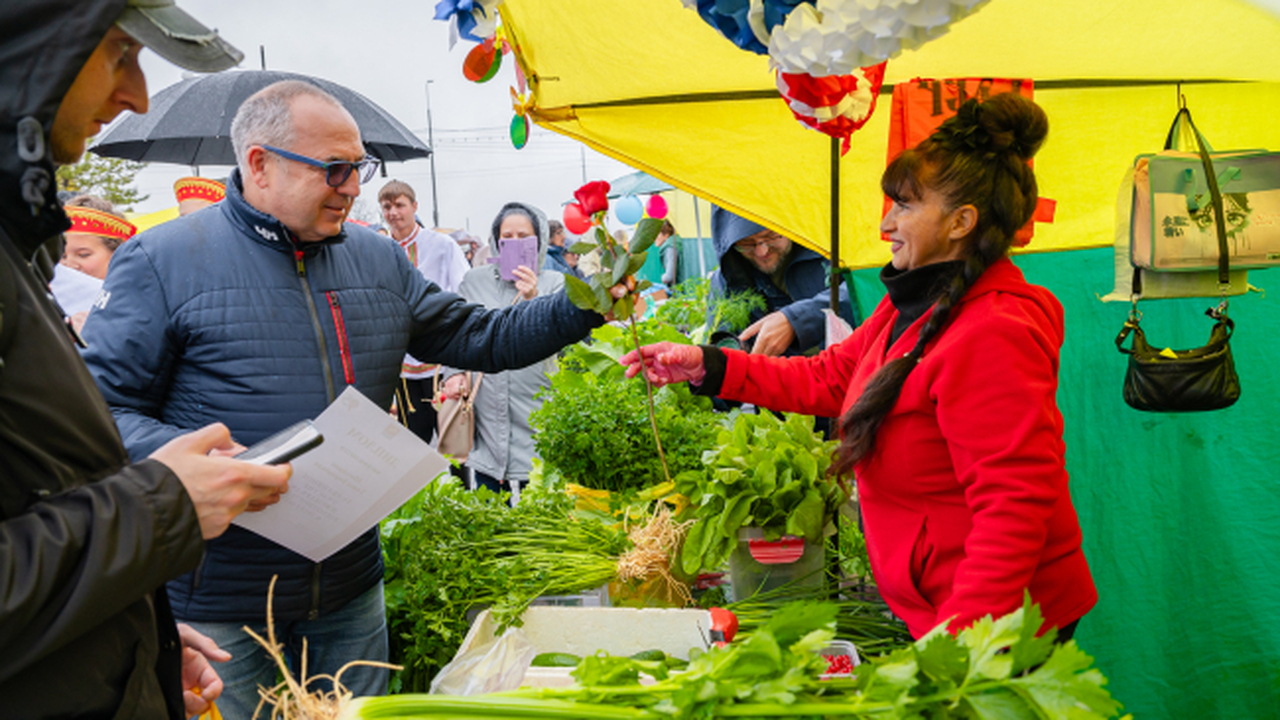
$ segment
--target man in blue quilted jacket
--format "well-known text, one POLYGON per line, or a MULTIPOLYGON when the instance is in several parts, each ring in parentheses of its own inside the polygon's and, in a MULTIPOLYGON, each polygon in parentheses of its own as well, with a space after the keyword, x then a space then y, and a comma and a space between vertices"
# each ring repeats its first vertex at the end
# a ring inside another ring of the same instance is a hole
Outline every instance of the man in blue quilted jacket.
MULTIPOLYGON (((349 385, 389 409, 405 352, 429 362, 491 373, 530 365, 585 337, 603 318, 577 308, 561 293, 496 311, 469 304, 425 279, 391 239, 344 221, 361 187, 377 167, 367 156, 355 121, 336 99, 306 82, 286 81, 267 87, 244 102, 231 124, 238 166, 228 179, 226 200, 212 209, 168 222, 124 244, 114 257, 101 296, 86 322, 86 361, 111 408, 132 458, 143 458, 172 437, 215 421, 225 422, 238 442, 249 445, 301 419, 316 417, 349 385)), ((278 574, 273 611, 278 632, 296 670, 303 637, 308 639, 307 675, 332 674, 349 660, 386 660, 387 645, 382 588, 383 569, 376 527, 318 564, 235 525, 222 537, 209 543, 200 567, 168 585, 175 616, 216 640, 234 659, 218 667, 225 686, 219 707, 227 718, 250 718, 258 702, 257 687, 274 685, 276 669, 240 628, 264 626, 269 580, 278 574)), ((343 674, 343 684, 359 696, 385 692, 386 670, 358 667, 343 674)))

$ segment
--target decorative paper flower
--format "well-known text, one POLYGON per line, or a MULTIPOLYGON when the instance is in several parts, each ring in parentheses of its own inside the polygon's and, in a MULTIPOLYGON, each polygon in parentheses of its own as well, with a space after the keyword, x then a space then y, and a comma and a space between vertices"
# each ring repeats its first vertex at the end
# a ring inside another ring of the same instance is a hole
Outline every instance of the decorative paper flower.
POLYGON ((436 4, 434 20, 452 20, 456 22, 458 33, 462 38, 475 42, 480 42, 493 35, 496 29, 497 19, 496 9, 502 0, 441 0, 436 4))
POLYGON ((853 74, 840 76, 830 75, 815 77, 808 75, 777 72, 777 88, 796 118, 807 126, 843 140, 841 152, 848 152, 851 134, 862 127, 873 114, 884 76, 885 62, 866 68, 860 68, 853 74))
POLYGON ((777 25, 783 24, 788 16, 798 5, 805 4, 812 6, 816 0, 752 0, 752 14, 761 14, 766 39, 761 41, 767 43, 767 39, 777 25))
POLYGON ((593 181, 584 185, 574 192, 574 197, 584 214, 588 216, 607 210, 609 205, 607 195, 610 189, 609 183, 605 181, 593 181))
MULTIPOLYGON (((696 10, 705 22, 715 28, 725 37, 742 49, 765 55, 768 51, 766 42, 757 36, 748 19, 753 0, 683 0, 685 6, 696 10)), ((760 3, 761 0, 754 0, 754 3, 760 3)))
POLYGON ((851 74, 856 68, 874 65, 944 34, 952 24, 978 9, 988 0, 816 0, 816 4, 803 3, 796 6, 782 25, 771 28, 769 51, 773 66, 782 72, 794 74, 805 73, 815 76, 851 74))

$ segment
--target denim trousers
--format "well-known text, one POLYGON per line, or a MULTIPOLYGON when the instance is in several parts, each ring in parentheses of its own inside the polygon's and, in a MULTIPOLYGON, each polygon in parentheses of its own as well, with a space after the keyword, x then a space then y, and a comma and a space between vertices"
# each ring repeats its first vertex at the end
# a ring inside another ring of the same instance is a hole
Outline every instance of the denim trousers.
POLYGON ((518 502, 520 497, 521 485, 520 481, 505 481, 479 471, 472 469, 473 484, 472 491, 484 486, 495 493, 510 492, 509 504, 513 508, 518 502))
MULTIPOLYGON (((332 676, 344 665, 353 660, 387 661, 388 647, 383 588, 380 582, 336 612, 317 619, 275 624, 277 642, 284 646, 285 659, 296 680, 301 678, 303 643, 306 639, 306 670, 308 678, 324 675, 332 676)), ((216 701, 217 709, 226 720, 251 720, 260 701, 259 686, 270 689, 277 683, 277 666, 264 649, 241 628, 247 625, 266 640, 267 634, 265 623, 207 623, 187 622, 191 627, 213 639, 222 649, 232 654, 232 660, 212 665, 225 685, 222 694, 216 701)), ((385 694, 389 675, 387 669, 353 665, 341 675, 340 683, 357 697, 385 694)), ((327 679, 308 683, 306 690, 327 692, 333 688, 327 679)), ((258 717, 271 717, 266 708, 258 717)))

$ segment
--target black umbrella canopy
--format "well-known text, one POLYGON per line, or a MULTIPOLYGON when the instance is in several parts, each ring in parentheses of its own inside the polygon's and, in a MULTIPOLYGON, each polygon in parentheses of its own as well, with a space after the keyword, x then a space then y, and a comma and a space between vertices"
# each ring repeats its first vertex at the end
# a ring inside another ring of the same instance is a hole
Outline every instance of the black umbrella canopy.
POLYGON ((150 111, 145 115, 129 115, 111 127, 91 149, 97 155, 146 162, 172 163, 186 165, 235 165, 236 161, 230 138, 231 122, 243 101, 262 88, 281 80, 299 80, 313 84, 337 98, 354 117, 367 150, 385 162, 429 157, 431 150, 427 145, 390 114, 362 95, 344 86, 319 78, 279 71, 230 71, 187 79, 162 90, 150 99, 150 111))

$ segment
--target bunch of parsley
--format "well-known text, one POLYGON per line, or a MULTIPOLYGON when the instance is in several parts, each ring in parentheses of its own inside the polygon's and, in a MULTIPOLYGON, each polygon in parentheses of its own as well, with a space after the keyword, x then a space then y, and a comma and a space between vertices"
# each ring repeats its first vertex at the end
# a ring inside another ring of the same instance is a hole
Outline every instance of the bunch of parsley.
MULTIPOLYGON (((645 488, 663 482, 665 478, 650 428, 645 387, 639 379, 626 380, 618 359, 629 350, 629 338, 618 327, 606 326, 593 331, 591 344, 576 344, 563 355, 559 371, 550 377, 550 388, 541 392, 542 406, 530 415, 536 449, 547 472, 588 488, 621 492, 645 488)), ((703 471, 702 454, 714 446, 719 420, 708 398, 693 396, 684 384, 667 386, 654 393, 655 413, 672 475, 703 471)), ((644 344, 666 340, 688 344, 688 339, 672 328, 650 320, 636 326, 644 344)))

